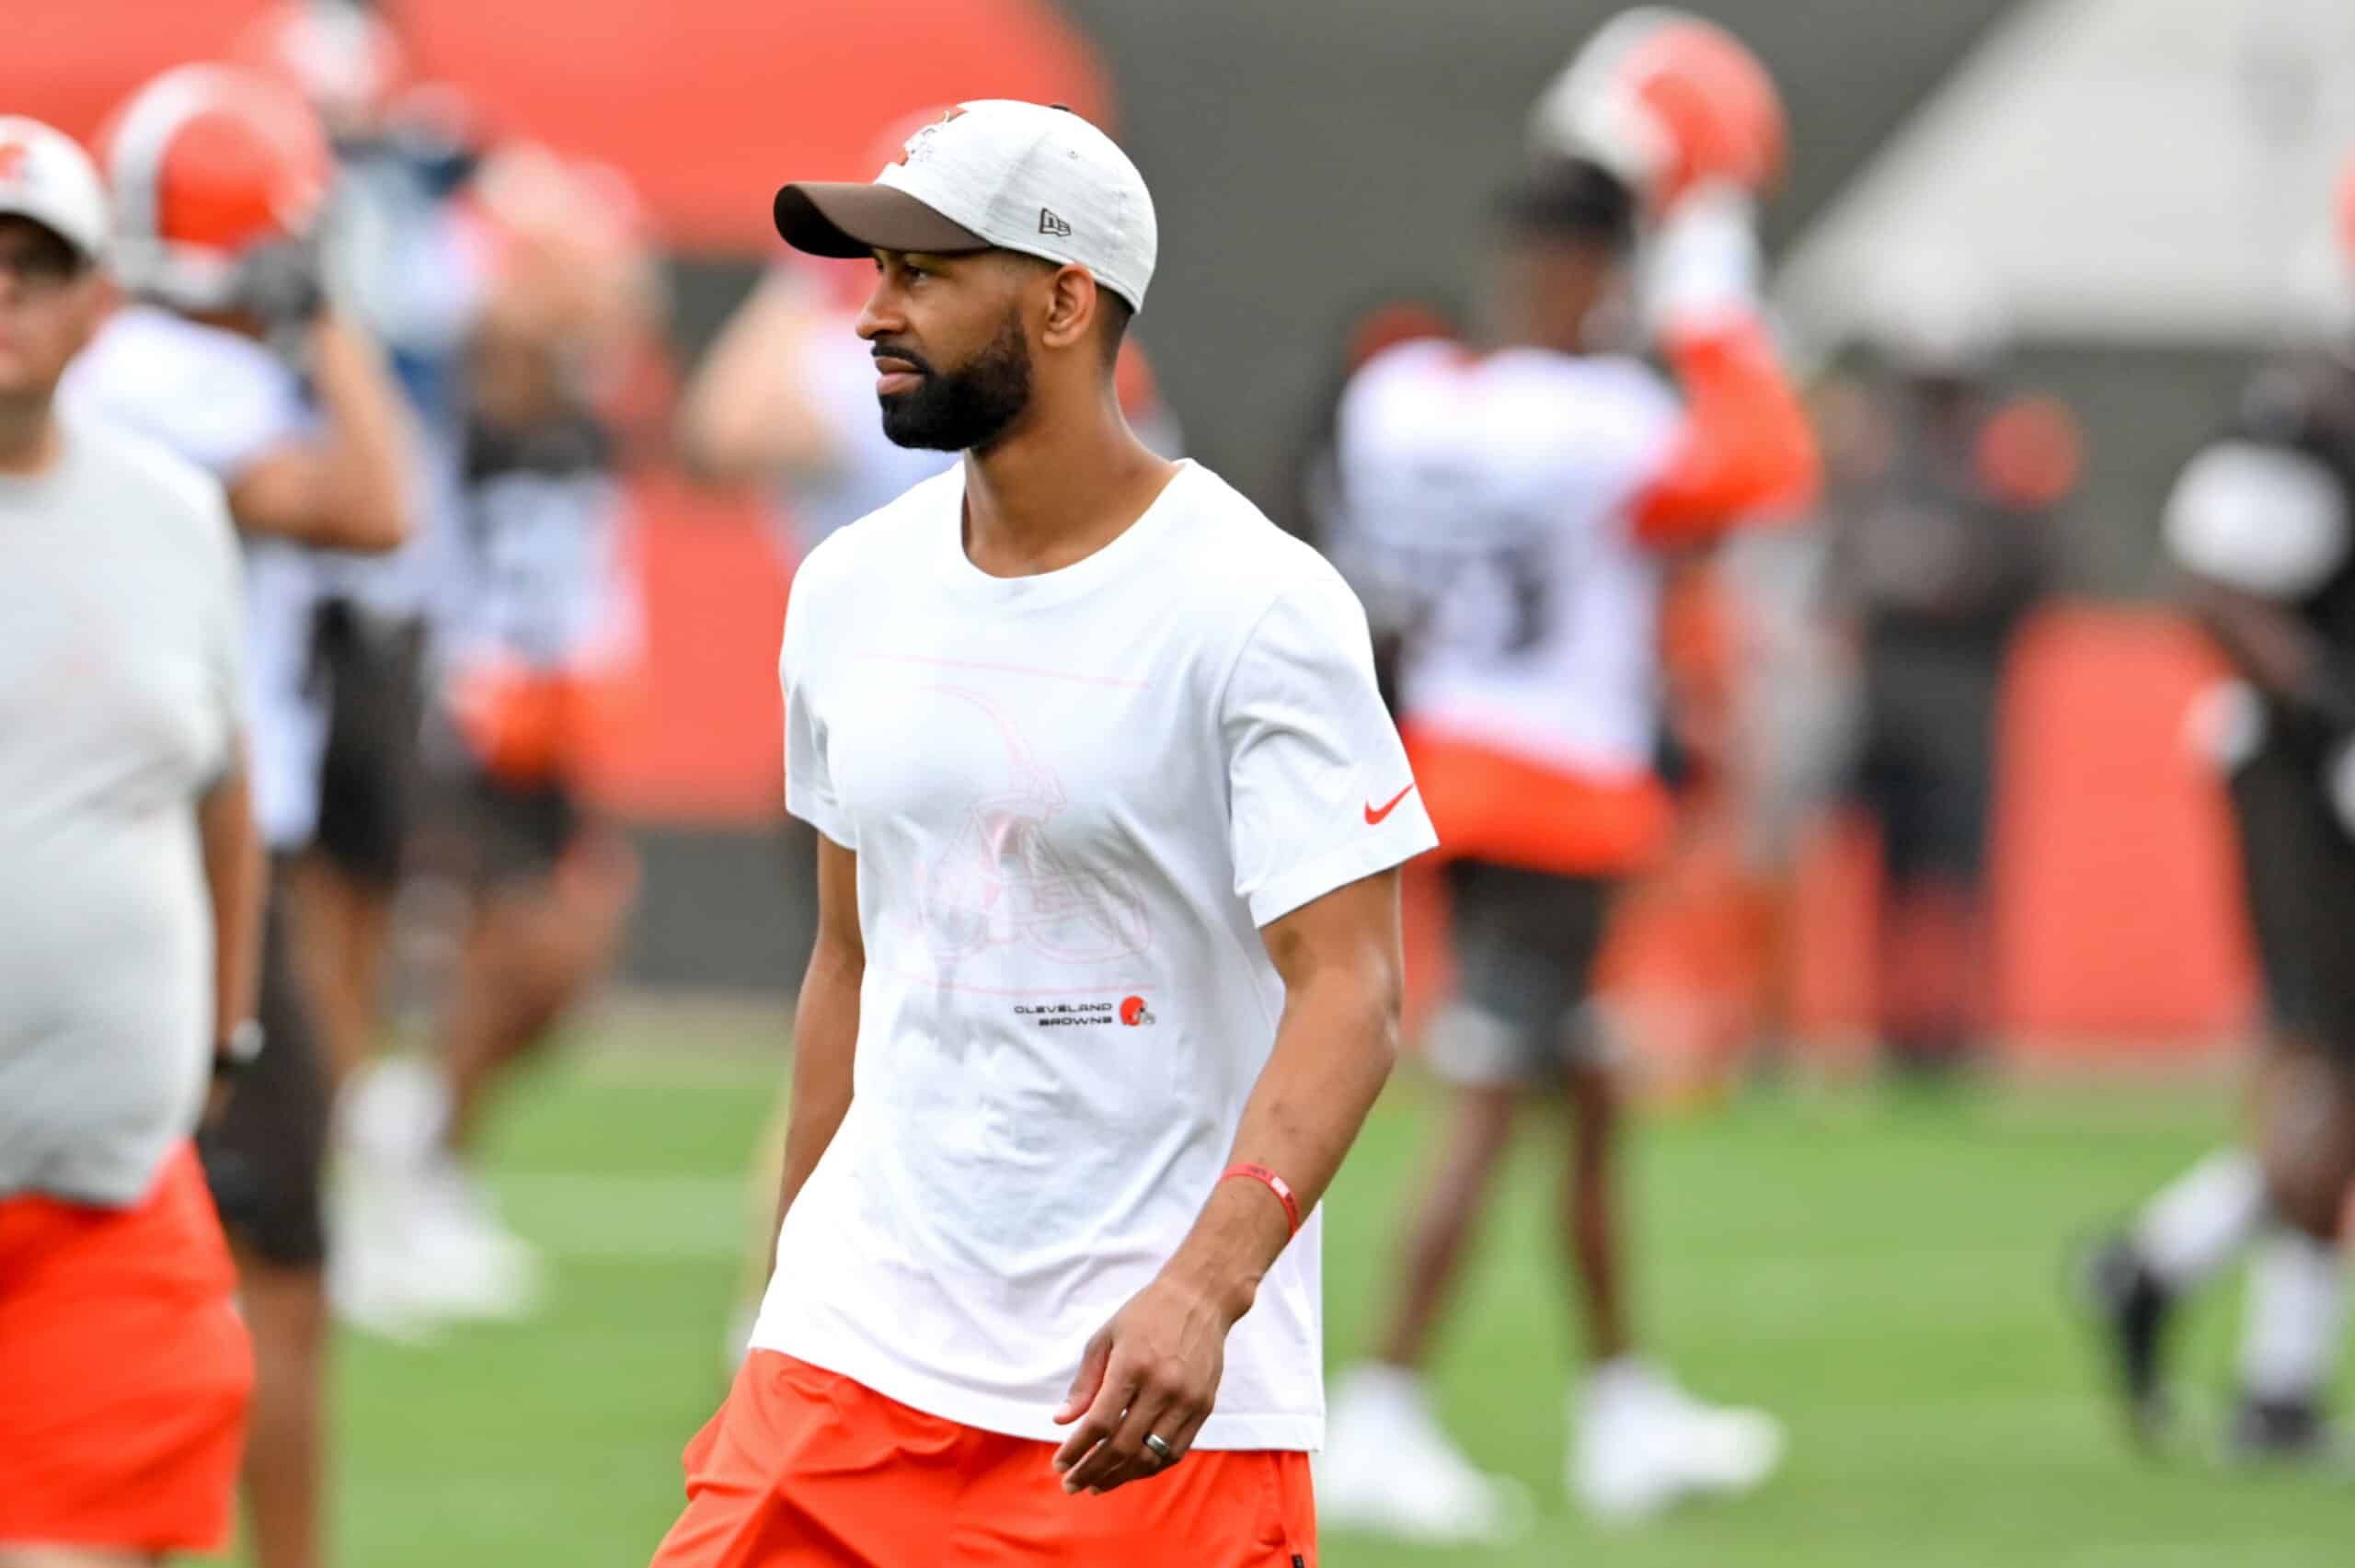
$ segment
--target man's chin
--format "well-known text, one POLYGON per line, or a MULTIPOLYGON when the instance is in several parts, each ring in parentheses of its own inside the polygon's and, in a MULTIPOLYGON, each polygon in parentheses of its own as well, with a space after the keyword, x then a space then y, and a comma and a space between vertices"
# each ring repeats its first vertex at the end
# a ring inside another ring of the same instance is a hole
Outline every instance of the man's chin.
POLYGON ((962 444, 948 440, 936 426, 928 426, 912 417, 906 402, 913 394, 897 394, 880 397, 882 431, 892 443, 906 449, 954 452, 962 450, 962 444))

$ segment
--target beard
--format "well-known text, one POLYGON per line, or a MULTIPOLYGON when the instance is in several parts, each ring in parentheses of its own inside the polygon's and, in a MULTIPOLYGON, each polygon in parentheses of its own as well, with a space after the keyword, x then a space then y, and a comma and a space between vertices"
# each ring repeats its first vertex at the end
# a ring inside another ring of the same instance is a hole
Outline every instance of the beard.
POLYGON ((902 447, 954 452, 987 448, 1026 411, 1032 395, 1032 362, 1017 315, 1010 311, 996 336, 961 365, 942 372, 901 347, 888 351, 914 364, 922 380, 916 390, 879 396, 883 431, 889 440, 902 447))

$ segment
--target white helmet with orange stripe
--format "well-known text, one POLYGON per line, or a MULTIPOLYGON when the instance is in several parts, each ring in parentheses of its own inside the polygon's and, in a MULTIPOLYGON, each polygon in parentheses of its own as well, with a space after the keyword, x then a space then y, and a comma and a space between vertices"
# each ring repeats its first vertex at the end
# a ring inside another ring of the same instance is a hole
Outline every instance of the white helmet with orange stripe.
POLYGON ((227 65, 194 64, 176 68, 148 83, 117 111, 100 142, 114 209, 115 272, 128 291, 184 313, 205 314, 253 308, 257 275, 270 254, 311 244, 334 177, 333 155, 317 117, 293 89, 257 73, 227 65))
POLYGON ((1542 94, 1531 113, 1532 149, 1541 156, 1580 157, 1600 164, 1637 192, 1653 212, 1662 212, 1696 185, 1722 182, 1760 196, 1781 177, 1788 135, 1785 109, 1771 74, 1742 41, 1718 24, 1670 6, 1642 6, 1619 14, 1595 33, 1542 94))

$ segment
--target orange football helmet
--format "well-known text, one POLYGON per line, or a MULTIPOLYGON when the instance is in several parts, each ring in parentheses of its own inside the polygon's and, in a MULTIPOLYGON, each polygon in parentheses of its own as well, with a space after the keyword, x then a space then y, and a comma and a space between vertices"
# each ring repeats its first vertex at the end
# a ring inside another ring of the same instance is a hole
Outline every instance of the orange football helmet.
POLYGON ((114 209, 115 271, 128 291, 184 312, 213 312, 234 307, 243 263, 258 248, 310 239, 326 204, 335 173, 332 154, 317 117, 293 89, 251 71, 214 63, 178 66, 148 83, 118 109, 99 140, 114 209))
POLYGON ((1645 6, 1622 13, 1598 30, 1540 97, 1532 113, 1531 139, 1539 155, 1586 157, 1616 173, 1657 212, 1699 183, 1727 181, 1754 194, 1771 189, 1784 170, 1787 143, 1786 118, 1778 90, 1763 65, 1740 40, 1716 23, 1668 6, 1645 6))

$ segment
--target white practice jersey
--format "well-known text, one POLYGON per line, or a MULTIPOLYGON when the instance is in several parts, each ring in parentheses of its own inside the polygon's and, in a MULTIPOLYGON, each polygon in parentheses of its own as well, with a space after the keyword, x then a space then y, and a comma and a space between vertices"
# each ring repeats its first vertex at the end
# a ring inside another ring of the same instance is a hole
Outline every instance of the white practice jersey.
MULTIPOLYGON (((137 303, 116 313, 68 372, 60 394, 67 409, 150 439, 232 487, 260 459, 306 437, 313 423, 296 374, 256 339, 197 323, 154 306, 137 303)), ((282 541, 248 539, 246 545, 246 671, 255 815, 272 849, 289 851, 307 843, 316 827, 327 715, 318 683, 311 680, 313 622, 317 604, 316 553, 282 541)))
POLYGON ((457 569, 441 628, 443 663, 457 672, 485 662, 546 674, 609 670, 634 658, 640 645, 639 613, 628 554, 626 498, 614 471, 612 442, 601 425, 582 413, 564 413, 525 428, 501 429, 477 420, 465 435, 461 505, 451 554, 457 569))
POLYGON ((1632 506, 1665 466, 1682 412, 1665 382, 1638 360, 1618 356, 1570 356, 1525 347, 1477 357, 1456 345, 1420 339, 1376 356, 1346 389, 1338 418, 1339 526, 1334 557, 1365 599, 1377 626, 1405 635, 1398 691, 1403 719, 1414 727, 1570 774, 1626 777, 1650 770, 1658 722, 1657 619, 1662 572, 1656 555, 1634 535, 1632 506))

